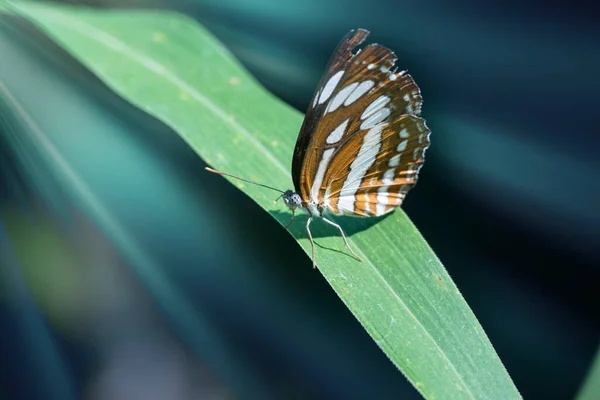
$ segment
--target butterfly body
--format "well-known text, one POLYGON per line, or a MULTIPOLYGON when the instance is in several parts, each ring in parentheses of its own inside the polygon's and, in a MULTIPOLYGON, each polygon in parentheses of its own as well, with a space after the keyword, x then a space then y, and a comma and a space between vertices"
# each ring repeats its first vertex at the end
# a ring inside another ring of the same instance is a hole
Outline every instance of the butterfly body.
POLYGON ((378 44, 372 44, 353 52, 370 33, 362 28, 347 34, 337 47, 310 103, 295 146, 292 162, 292 177, 295 189, 282 192, 283 201, 292 212, 291 224, 296 209, 300 208, 309 213, 306 229, 312 246, 314 267, 314 245, 310 229, 311 220, 317 217, 338 228, 349 250, 358 258, 347 242, 344 232, 339 225, 324 216, 328 213, 361 217, 371 217, 384 215, 399 207, 409 190, 415 185, 429 144, 430 130, 420 116, 422 103, 420 90, 410 75, 395 68, 396 56, 392 51, 378 44))

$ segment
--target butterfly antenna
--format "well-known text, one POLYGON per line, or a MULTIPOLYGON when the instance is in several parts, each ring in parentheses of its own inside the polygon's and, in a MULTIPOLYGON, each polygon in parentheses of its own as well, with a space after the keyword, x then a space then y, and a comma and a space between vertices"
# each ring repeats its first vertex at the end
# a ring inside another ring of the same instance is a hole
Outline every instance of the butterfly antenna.
MULTIPOLYGON (((237 176, 233 175, 220 171, 218 171, 208 167, 205 167, 206 170, 213 173, 217 174, 231 177, 242 181, 245 182, 256 185, 276 191, 282 194, 282 196, 285 192, 267 185, 244 179, 237 176)), ((279 195, 278 199, 281 197, 279 195)))

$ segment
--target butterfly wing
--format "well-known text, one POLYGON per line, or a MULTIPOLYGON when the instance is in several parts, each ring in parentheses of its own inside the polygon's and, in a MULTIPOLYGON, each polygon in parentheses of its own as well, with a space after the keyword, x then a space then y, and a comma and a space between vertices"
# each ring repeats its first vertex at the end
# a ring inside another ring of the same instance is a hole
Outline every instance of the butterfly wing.
POLYGON ((306 121, 297 143, 304 147, 297 187, 305 201, 312 200, 336 213, 364 216, 382 215, 399 206, 407 192, 414 186, 428 146, 430 132, 420 114, 422 102, 419 88, 409 74, 393 70, 396 58, 393 52, 382 46, 373 43, 353 55, 352 49, 366 38, 366 30, 345 36, 332 60, 333 69, 329 69, 322 81, 307 114, 312 120, 306 121))
POLYGON ((338 215, 347 214, 362 216, 381 216, 400 206, 406 194, 417 182, 419 170, 424 162, 425 152, 430 143, 429 136, 430 132, 422 118, 408 114, 404 114, 384 124, 376 125, 368 130, 359 131, 332 160, 321 190, 323 194, 322 201, 328 208, 338 215))
POLYGON ((305 162, 305 155, 310 145, 318 126, 327 106, 327 102, 340 80, 344 69, 353 57, 352 50, 363 42, 370 32, 363 29, 359 29, 356 31, 352 30, 341 40, 333 54, 318 85, 305 116, 296 144, 293 155, 292 168, 292 176, 296 192, 302 192, 300 181, 306 181, 307 176, 303 176, 307 171, 303 169, 305 162))

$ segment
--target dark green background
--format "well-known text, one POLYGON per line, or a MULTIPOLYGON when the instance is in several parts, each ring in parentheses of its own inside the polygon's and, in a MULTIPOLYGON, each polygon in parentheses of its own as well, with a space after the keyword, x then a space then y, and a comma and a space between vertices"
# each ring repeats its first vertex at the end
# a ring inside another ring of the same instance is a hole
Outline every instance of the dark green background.
MULTIPOLYGON (((88 71, 29 24, 3 15, 0 24, 0 129, 0 356, 0 394, 8 398, 75 398, 101 392, 118 375, 139 395, 144 391, 176 398, 167 383, 177 381, 196 397, 283 398, 420 398, 352 317, 289 235, 254 203, 221 178, 205 174, 203 162, 170 129, 116 96, 88 71), (70 181, 48 165, 43 139, 61 149, 60 155, 104 208, 88 208, 70 181), (15 99, 39 123, 35 129, 15 105, 15 99), (80 125, 82 133, 75 139, 61 133, 80 125), (101 171, 90 167, 100 158, 107 162, 101 171), (136 244, 127 243, 126 236, 136 237, 136 244)), ((600 51, 596 10, 573 5, 515 1, 492 5, 467 0, 451 3, 436 1, 215 1, 159 2, 93 2, 106 7, 172 8, 189 14, 211 30, 268 89, 303 112, 332 49, 347 30, 361 26, 372 31, 370 39, 392 48, 423 90, 425 116, 432 131, 432 145, 419 182, 403 206, 445 265, 485 329, 519 390, 526 399, 574 398, 595 353, 599 335, 599 201, 600 51)))

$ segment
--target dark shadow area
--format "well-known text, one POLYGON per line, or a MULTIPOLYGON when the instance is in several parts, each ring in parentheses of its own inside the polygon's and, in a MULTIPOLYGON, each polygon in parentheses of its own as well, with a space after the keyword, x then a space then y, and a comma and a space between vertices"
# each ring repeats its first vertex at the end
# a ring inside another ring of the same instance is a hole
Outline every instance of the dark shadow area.
MULTIPOLYGON (((325 214, 326 218, 340 225, 347 237, 350 238, 353 234, 364 231, 386 218, 391 214, 380 217, 374 218, 366 218, 346 216, 337 216, 330 214, 325 214)), ((335 227, 317 218, 313 218, 310 226, 312 235, 314 239, 323 237, 340 236, 339 230, 335 227)), ((297 210, 293 221, 288 229, 295 237, 304 238, 308 238, 306 231, 306 226, 308 219, 308 213, 297 210)), ((291 211, 274 211, 270 213, 279 221, 284 221, 288 222, 291 217, 291 211)))

